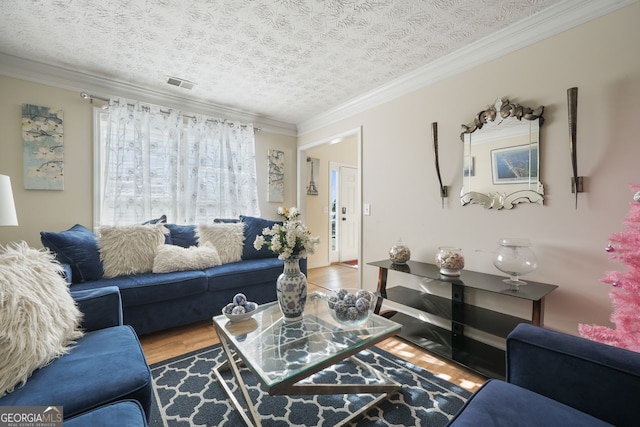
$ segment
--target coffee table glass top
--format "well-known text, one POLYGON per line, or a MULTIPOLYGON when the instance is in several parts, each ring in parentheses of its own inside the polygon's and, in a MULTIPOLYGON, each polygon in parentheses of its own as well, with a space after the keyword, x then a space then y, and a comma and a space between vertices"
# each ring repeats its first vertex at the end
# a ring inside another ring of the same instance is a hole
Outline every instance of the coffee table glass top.
POLYGON ((317 372, 319 367, 329 366, 374 344, 399 332, 402 325, 374 314, 362 325, 355 327, 343 327, 330 316, 324 294, 318 293, 310 293, 307 299, 303 319, 295 322, 285 322, 277 302, 262 304, 250 319, 232 324, 224 315, 215 316, 213 320, 225 340, 231 344, 241 358, 260 379, 263 384, 270 387, 289 380, 307 376, 307 372, 317 372))

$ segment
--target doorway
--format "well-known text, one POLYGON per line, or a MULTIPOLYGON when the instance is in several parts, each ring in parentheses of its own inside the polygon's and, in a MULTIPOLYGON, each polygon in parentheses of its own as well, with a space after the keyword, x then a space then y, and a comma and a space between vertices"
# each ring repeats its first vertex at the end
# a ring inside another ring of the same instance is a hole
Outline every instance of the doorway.
MULTIPOLYGON (((360 127, 337 135, 298 147, 298 203, 304 220, 313 224, 321 238, 320 248, 309 259, 309 267, 324 267, 333 263, 350 262, 355 266, 361 266, 362 246, 362 178, 362 131, 360 127), (320 158, 319 172, 314 170, 320 192, 318 196, 308 193, 309 181, 309 158, 320 158), (335 155, 335 149, 353 151, 352 159, 348 161, 343 160, 340 155, 335 155), (321 229, 314 224, 323 224, 321 229), (340 191, 345 192, 341 196, 340 191)), ((358 286, 361 285, 362 269, 358 268, 358 286)))

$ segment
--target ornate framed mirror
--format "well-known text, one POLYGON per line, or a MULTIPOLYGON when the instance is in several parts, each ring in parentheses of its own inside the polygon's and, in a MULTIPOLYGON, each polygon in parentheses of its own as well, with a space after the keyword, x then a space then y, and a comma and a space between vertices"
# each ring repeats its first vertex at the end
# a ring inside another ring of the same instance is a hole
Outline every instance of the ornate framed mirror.
POLYGON ((543 204, 544 196, 543 186, 539 179, 540 175, 540 128, 543 123, 543 105, 534 110, 502 98, 497 100, 495 104, 478 113, 471 124, 462 125, 461 138, 464 144, 463 157, 463 184, 460 195, 461 205, 482 204, 485 208, 504 209, 511 209, 518 203, 532 203, 543 204))

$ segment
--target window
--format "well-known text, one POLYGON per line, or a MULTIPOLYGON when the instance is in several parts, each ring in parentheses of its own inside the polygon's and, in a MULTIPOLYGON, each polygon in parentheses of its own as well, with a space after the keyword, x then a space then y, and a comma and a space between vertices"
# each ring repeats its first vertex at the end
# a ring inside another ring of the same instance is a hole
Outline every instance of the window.
POLYGON ((95 199, 94 214, 96 227, 103 225, 140 223, 166 214, 170 222, 186 224, 209 223, 219 217, 227 218, 242 215, 259 216, 255 164, 255 140, 252 126, 167 109, 113 98, 108 109, 96 109, 94 121, 95 143, 95 199))

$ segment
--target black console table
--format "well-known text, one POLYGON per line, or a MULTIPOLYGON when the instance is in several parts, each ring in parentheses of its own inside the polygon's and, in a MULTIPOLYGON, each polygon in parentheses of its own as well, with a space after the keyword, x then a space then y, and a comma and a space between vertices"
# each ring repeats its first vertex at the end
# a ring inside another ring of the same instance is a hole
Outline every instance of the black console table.
POLYGON ((505 378, 505 348, 498 348, 465 335, 465 327, 472 328, 496 337, 505 338, 518 323, 527 323, 542 326, 544 307, 544 298, 558 286, 530 281, 516 292, 501 280, 506 277, 464 270, 459 277, 450 277, 441 275, 436 265, 414 261, 410 261, 403 265, 394 264, 388 260, 367 263, 379 267, 378 288, 379 297, 375 312, 404 325, 399 336, 432 352, 492 378, 505 378), (504 295, 531 301, 532 313, 530 320, 491 310, 466 303, 464 297, 465 289, 504 295), (403 286, 387 287, 387 278, 389 271, 393 271, 430 279, 451 285, 451 298, 441 297, 403 286), (433 315, 451 325, 450 330, 399 311, 379 312, 384 299, 433 315))

